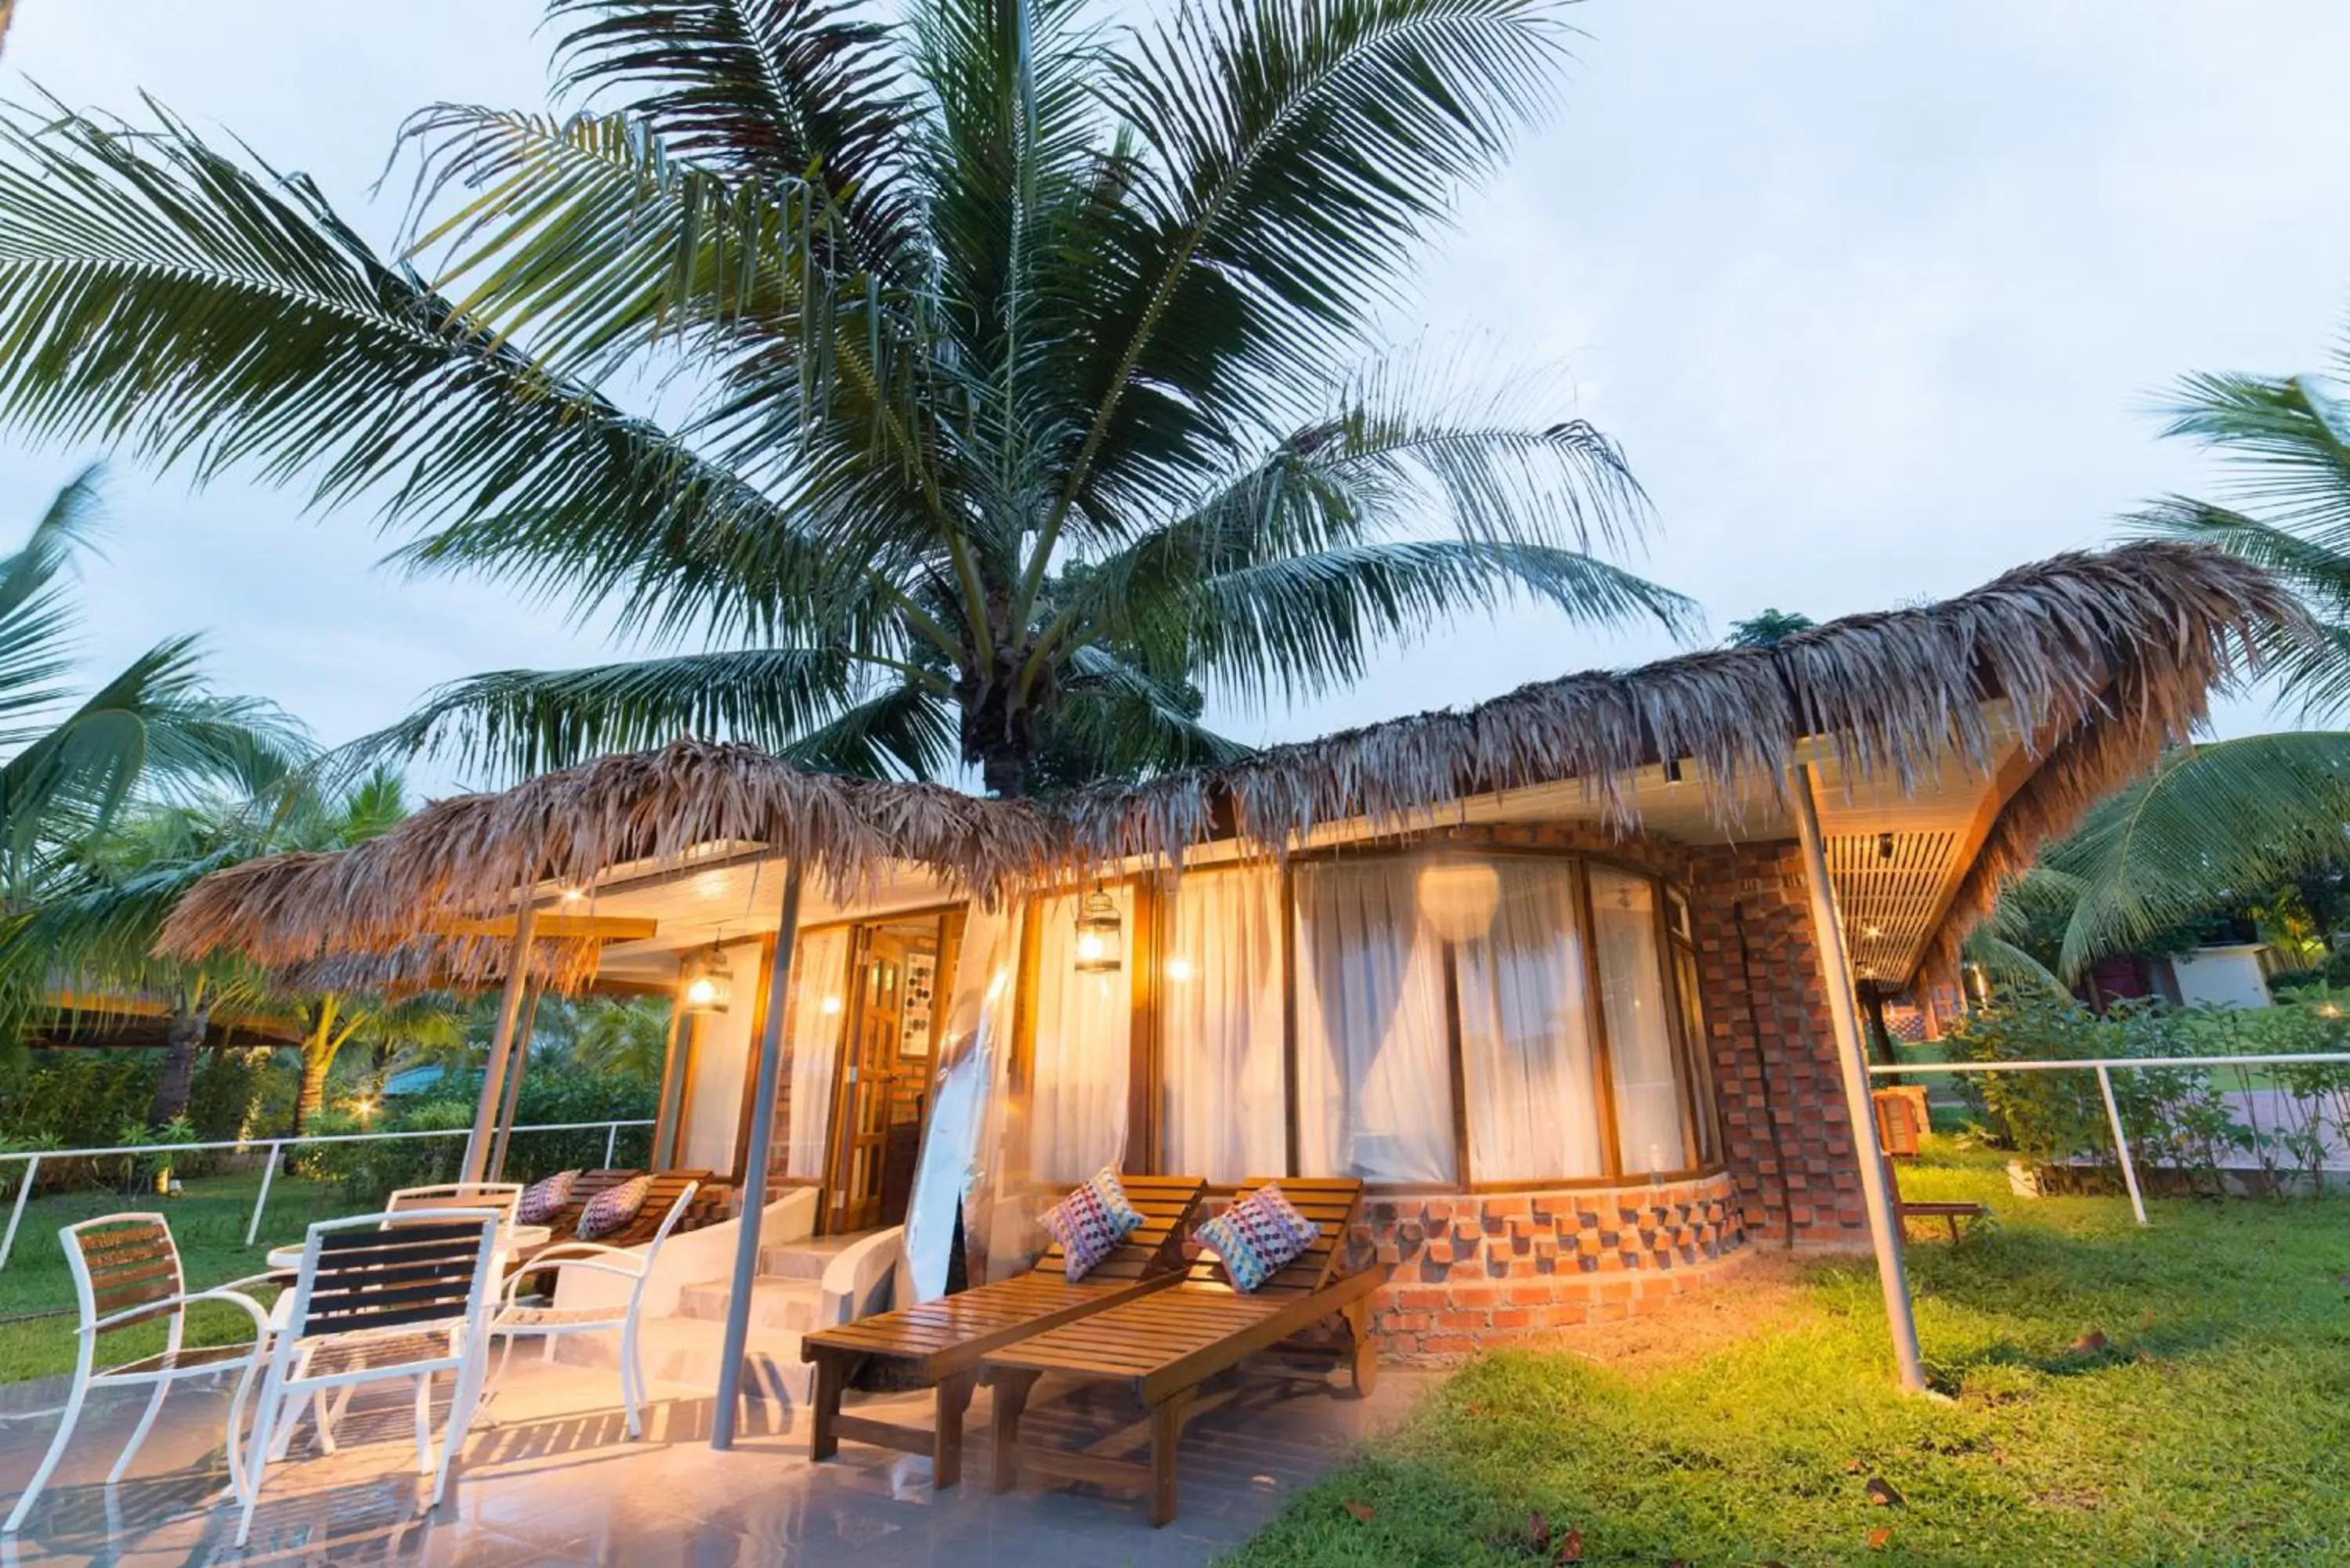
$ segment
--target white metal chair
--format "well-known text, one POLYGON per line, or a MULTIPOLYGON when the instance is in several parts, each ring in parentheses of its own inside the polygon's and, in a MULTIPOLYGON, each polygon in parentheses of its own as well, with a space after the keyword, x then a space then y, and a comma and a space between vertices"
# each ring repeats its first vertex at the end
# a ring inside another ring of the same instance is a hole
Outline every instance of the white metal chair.
POLYGON ((215 1376, 243 1362, 231 1409, 226 1447, 233 1488, 242 1483, 237 1431, 253 1374, 270 1341, 269 1319, 264 1308, 238 1287, 259 1283, 264 1275, 195 1293, 186 1292, 182 1264, 168 1223, 160 1213, 138 1212, 105 1216, 61 1228, 59 1235, 74 1280, 79 1309, 74 1381, 57 1432, 31 1480, 0 1527, 0 1534, 14 1534, 27 1517, 70 1440, 88 1391, 94 1387, 153 1385, 145 1412, 106 1479, 109 1487, 120 1480, 153 1427, 172 1382, 197 1376, 215 1376), (192 1347, 184 1345, 186 1308, 200 1301, 217 1301, 241 1307, 254 1319, 253 1343, 192 1347), (101 1369, 95 1365, 99 1342, 108 1333, 161 1319, 167 1324, 164 1350, 101 1369))
POLYGON ((568 1334, 619 1330, 620 1336, 619 1372, 628 1432, 632 1438, 641 1435, 640 1407, 647 1395, 639 1352, 639 1327, 643 1294, 662 1245, 692 1204, 700 1184, 689 1181, 676 1195, 654 1235, 641 1251, 588 1241, 561 1241, 536 1253, 505 1282, 491 1334, 504 1337, 497 1371, 502 1379, 516 1340, 525 1336, 544 1339, 551 1355, 555 1339, 568 1334), (568 1307, 525 1303, 519 1298, 527 1278, 544 1272, 560 1273, 567 1269, 603 1274, 631 1282, 624 1303, 612 1303, 568 1307))
POLYGON ((245 1544, 268 1463, 278 1457, 306 1399, 318 1407, 320 1447, 334 1451, 323 1406, 329 1389, 344 1395, 365 1382, 414 1380, 418 1473, 435 1475, 432 1505, 442 1499, 452 1463, 479 1402, 486 1362, 488 1299, 499 1241, 500 1214, 491 1209, 445 1210, 432 1217, 372 1215, 314 1224, 308 1229, 299 1271, 282 1307, 244 1460, 237 1545, 245 1544), (454 1374, 455 1386, 437 1460, 429 1434, 432 1377, 442 1371, 454 1374))

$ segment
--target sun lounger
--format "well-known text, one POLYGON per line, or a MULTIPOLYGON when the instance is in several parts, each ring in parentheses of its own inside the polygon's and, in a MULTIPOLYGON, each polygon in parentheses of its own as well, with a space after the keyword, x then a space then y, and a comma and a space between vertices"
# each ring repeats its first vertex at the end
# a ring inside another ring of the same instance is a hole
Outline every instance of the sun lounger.
POLYGON ((801 1355, 816 1366, 811 1457, 819 1462, 834 1455, 842 1438, 931 1457, 933 1487, 949 1488, 960 1480, 962 1423, 983 1356, 1028 1334, 1044 1332, 1175 1282, 1181 1275, 1180 1248, 1206 1185, 1197 1178, 1133 1176, 1122 1179, 1128 1198, 1143 1218, 1143 1226, 1077 1282, 1068 1282, 1057 1243, 1024 1274, 805 1336, 801 1355), (888 1359, 912 1386, 935 1387, 935 1417, 931 1429, 840 1414, 842 1392, 856 1363, 868 1356, 888 1359))
POLYGON ((1192 1397, 1202 1381, 1332 1318, 1344 1327, 1340 1352, 1349 1366, 1357 1396, 1368 1395, 1377 1377, 1376 1354, 1367 1333, 1371 1298, 1388 1278, 1388 1265, 1342 1275, 1337 1269, 1362 1196, 1359 1180, 1273 1179, 1301 1213, 1321 1226, 1321 1236, 1308 1251, 1252 1293, 1232 1291, 1213 1259, 1202 1258, 1175 1284, 992 1353, 982 1364, 993 1387, 994 1490, 1012 1490, 1024 1466, 1052 1476, 1147 1492, 1153 1525, 1165 1525, 1176 1515, 1176 1450, 1192 1397), (1020 1420, 1031 1386, 1045 1373, 1130 1386, 1149 1416, 1151 1455, 1148 1464, 1058 1449, 1020 1447, 1020 1420))

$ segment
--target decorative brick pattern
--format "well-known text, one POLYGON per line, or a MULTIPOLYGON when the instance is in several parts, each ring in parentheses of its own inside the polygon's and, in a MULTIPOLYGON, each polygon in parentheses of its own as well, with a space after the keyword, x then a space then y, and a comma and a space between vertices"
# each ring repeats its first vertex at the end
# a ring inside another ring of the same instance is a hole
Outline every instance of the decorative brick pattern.
POLYGON ((1442 1358, 1515 1338, 1633 1315, 1643 1302, 1680 1293, 1742 1247, 1744 1230, 1727 1174, 1685 1181, 1522 1194, 1376 1195, 1367 1199, 1349 1248, 1353 1267, 1381 1260, 1395 1266, 1392 1280, 1375 1303, 1372 1327, 1386 1355, 1442 1358))
POLYGON ((1803 857, 1794 841, 1703 847, 1691 852, 1689 884, 1702 1004, 1721 1120, 1724 1155, 1748 1234, 1759 1239, 1835 1247, 1866 1246, 1867 1238, 1856 1151, 1812 927, 1803 857))

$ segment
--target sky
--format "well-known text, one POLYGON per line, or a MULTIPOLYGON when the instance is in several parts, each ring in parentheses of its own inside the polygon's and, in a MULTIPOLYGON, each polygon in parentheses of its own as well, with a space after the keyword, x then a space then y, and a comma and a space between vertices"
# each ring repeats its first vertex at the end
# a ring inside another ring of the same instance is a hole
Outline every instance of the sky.
MULTIPOLYGON (((2112 540, 2129 509, 2159 493, 2211 489, 2210 459, 2158 434, 2163 389, 2189 370, 2315 369, 2350 310, 2349 8, 2334 0, 1991 0, 1962 7, 1862 0, 1589 0, 1563 109, 1492 186, 1471 195, 1381 331, 1389 341, 1458 349, 1499 378, 1538 370, 1555 387, 1545 417, 1587 419, 1620 441, 1656 506, 1657 530, 1638 566, 1704 605, 1713 631, 1768 606, 1826 617, 1954 595, 2023 561, 2112 540)), ((496 587, 442 577, 411 582, 375 565, 388 546, 363 514, 307 517, 293 494, 225 483, 192 494, 182 477, 112 467, 105 559, 88 567, 94 670, 176 630, 205 630, 219 687, 273 697, 334 742, 394 720, 435 683, 493 668, 571 666, 611 656, 598 635, 496 587)), ((27 78, 70 104, 131 113, 146 91, 196 124, 235 134, 280 168, 307 170, 365 233, 389 238, 401 192, 369 198, 401 117, 433 99, 540 107, 546 56, 534 0, 406 0, 398 19, 350 0, 21 0, 0 67, 0 93, 20 96, 27 78)), ((1464 624, 1383 659, 1358 686, 1289 710, 1211 712, 1232 733, 1261 742, 1491 696, 1524 681, 1670 653, 1661 635, 1586 632, 1531 609, 1464 624)), ((0 536, 30 523, 59 483, 100 451, 35 451, 0 429, 0 536)), ((2222 733, 2265 727, 2264 707, 2249 700, 2222 708, 2222 733)))

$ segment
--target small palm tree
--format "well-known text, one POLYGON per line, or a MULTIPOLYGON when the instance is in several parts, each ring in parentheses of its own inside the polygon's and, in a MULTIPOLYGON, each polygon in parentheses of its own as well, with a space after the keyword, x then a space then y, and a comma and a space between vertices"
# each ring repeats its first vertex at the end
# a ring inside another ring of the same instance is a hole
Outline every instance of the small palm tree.
POLYGON ((307 483, 318 507, 380 500, 413 569, 487 572, 615 622, 649 657, 590 669, 489 674, 443 690, 381 743, 518 772, 688 733, 738 736, 827 768, 936 776, 970 764, 996 794, 1024 793, 1048 744, 1114 773, 1230 757, 1238 748, 1200 725, 1191 685, 1252 704, 1355 679, 1378 647, 1425 634, 1456 613, 1530 598, 1586 623, 1692 619, 1688 602, 1603 559, 1644 526, 1644 501, 1614 443, 1541 395, 1479 395, 1463 377, 1376 351, 1369 330, 1460 194, 1495 171, 1555 96, 1572 36, 1561 0, 1182 0, 1122 26, 1080 0, 551 0, 564 106, 551 115, 441 104, 411 121, 418 192, 404 254, 378 255, 308 183, 212 145, 168 113, 136 128, 38 104, 0 128, 0 415, 57 439, 115 434, 155 460, 307 483))
POLYGON ((654 1085, 660 1081, 668 1050, 669 1012, 665 1004, 648 1001, 598 998, 577 1004, 569 1052, 573 1064, 595 1074, 625 1077, 640 1084, 654 1085))

